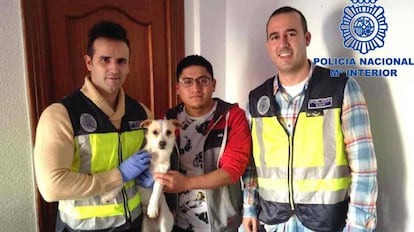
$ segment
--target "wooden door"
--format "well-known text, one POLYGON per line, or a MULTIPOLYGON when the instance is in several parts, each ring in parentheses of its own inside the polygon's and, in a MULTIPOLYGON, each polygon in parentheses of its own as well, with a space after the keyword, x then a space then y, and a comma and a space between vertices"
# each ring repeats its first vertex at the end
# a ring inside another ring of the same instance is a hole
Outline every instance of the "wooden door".
MULTIPOLYGON (((174 85, 175 83, 174 72, 177 62, 184 56, 184 39, 183 0, 35 0, 21 0, 24 20, 28 83, 31 109, 31 126, 34 133, 40 113, 49 105, 82 86, 85 75, 88 73, 83 60, 83 55, 86 54, 88 31, 90 27, 98 21, 107 20, 118 22, 126 28, 131 45, 131 57, 130 72, 124 84, 124 88, 127 94, 145 104, 154 114, 157 118, 162 117, 166 110, 177 103, 174 85)), ((56 211, 56 204, 46 203, 38 193, 38 207, 39 225, 40 231, 54 231, 56 211)))

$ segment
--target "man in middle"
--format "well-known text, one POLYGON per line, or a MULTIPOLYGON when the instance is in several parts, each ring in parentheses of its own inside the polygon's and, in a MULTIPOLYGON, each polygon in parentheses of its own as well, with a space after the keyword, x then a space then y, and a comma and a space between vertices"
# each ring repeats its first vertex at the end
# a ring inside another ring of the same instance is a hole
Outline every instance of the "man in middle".
POLYGON ((198 55, 190 55, 181 60, 177 66, 176 75, 177 80, 176 89, 182 103, 168 111, 166 115, 167 119, 176 119, 182 124, 177 139, 179 154, 172 156, 171 170, 165 174, 155 173, 153 178, 165 186, 163 191, 173 194, 168 194, 167 200, 175 215, 174 232, 187 231, 208 232, 221 231, 236 232, 241 223, 242 195, 240 178, 244 171, 249 161, 251 150, 251 135, 244 111, 235 104, 231 104, 217 98, 212 98, 216 84, 211 63, 203 57, 198 55))

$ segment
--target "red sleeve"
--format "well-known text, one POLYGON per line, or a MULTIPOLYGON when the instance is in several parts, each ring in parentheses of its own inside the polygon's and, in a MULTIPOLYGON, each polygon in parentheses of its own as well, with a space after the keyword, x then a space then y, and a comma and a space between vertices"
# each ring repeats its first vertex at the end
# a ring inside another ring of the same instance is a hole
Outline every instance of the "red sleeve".
POLYGON ((244 110, 243 110, 236 105, 230 109, 230 113, 229 117, 228 126, 230 128, 227 139, 227 143, 223 154, 219 162, 220 168, 226 171, 230 174, 233 184, 237 182, 243 174, 249 162, 250 155, 251 151, 251 136, 249 127, 246 118, 244 110))

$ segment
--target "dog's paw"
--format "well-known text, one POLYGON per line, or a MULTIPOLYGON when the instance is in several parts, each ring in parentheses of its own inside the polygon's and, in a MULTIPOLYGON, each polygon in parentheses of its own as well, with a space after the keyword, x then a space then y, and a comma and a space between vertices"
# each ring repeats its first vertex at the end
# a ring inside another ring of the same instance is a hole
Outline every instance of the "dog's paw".
POLYGON ((148 207, 147 210, 147 214, 149 218, 156 218, 158 215, 158 208, 152 208, 148 207))
POLYGON ((102 203, 108 203, 115 199, 118 193, 121 189, 122 188, 117 188, 115 189, 114 189, 108 192, 101 194, 100 197, 102 203))
POLYGON ((102 194, 101 197, 101 202, 104 203, 108 203, 114 199, 115 197, 115 195, 114 194, 110 194, 106 193, 107 194, 102 194))

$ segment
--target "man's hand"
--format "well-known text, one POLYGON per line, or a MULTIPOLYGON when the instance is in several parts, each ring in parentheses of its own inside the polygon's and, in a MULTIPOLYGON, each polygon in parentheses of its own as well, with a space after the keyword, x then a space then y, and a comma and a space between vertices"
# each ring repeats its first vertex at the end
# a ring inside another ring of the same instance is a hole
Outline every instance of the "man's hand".
POLYGON ((243 217, 243 222, 242 220, 243 227, 245 231, 246 232, 257 232, 258 230, 258 222, 257 218, 253 217, 243 217))
POLYGON ((166 173, 154 173, 154 180, 164 185, 164 192, 174 193, 178 193, 183 192, 189 189, 188 187, 189 181, 188 182, 188 177, 176 171, 172 170, 171 170, 166 173))
POLYGON ((119 167, 123 180, 123 182, 126 182, 132 179, 133 179, 145 171, 148 170, 150 164, 151 156, 148 152, 144 150, 140 150, 133 155, 129 158, 127 160, 123 161, 119 167))
POLYGON ((141 186, 145 188, 152 188, 153 184, 154 184, 154 180, 152 175, 148 168, 147 170, 142 173, 135 178, 136 183, 141 186))

